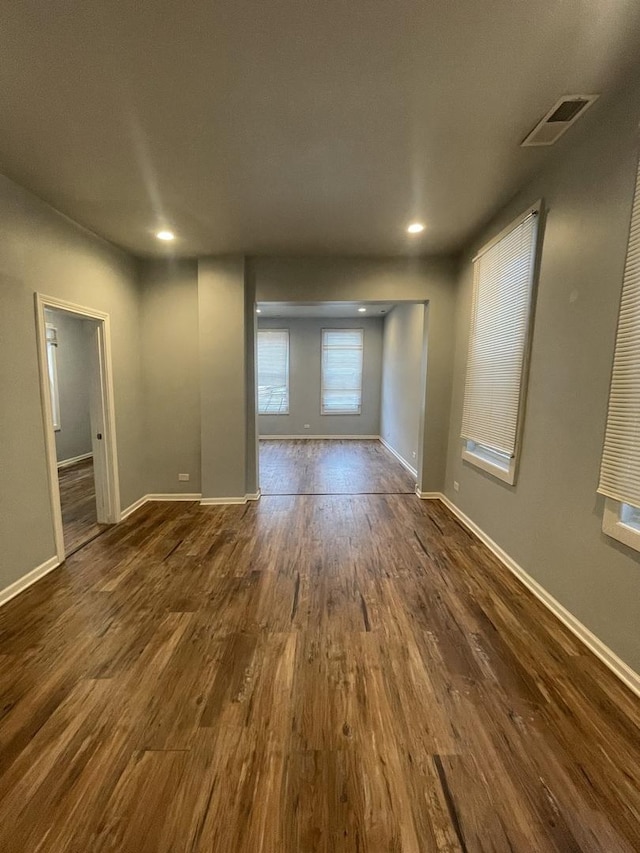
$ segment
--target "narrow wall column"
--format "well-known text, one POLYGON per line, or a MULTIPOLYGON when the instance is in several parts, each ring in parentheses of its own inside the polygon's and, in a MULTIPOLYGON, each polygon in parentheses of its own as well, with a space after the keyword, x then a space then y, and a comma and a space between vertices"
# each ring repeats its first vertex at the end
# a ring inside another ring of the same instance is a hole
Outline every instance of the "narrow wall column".
POLYGON ((246 463, 245 486, 247 496, 256 498, 259 494, 258 416, 257 411, 257 360, 256 343, 257 321, 255 310, 256 295, 255 278, 250 264, 245 261, 244 280, 245 314, 246 402, 245 418, 246 426, 246 463))
POLYGON ((244 257, 200 259, 198 267, 199 334, 201 401, 202 499, 241 499, 256 491, 256 471, 248 450, 248 414, 255 420, 255 412, 248 413, 248 406, 255 393, 253 389, 253 339, 248 330, 254 328, 252 283, 246 281, 244 257))

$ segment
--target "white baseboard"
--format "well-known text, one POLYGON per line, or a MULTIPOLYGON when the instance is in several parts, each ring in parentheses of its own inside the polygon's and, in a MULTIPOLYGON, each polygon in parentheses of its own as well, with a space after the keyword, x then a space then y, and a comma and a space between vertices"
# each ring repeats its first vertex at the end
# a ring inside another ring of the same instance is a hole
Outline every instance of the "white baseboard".
POLYGON ((380 440, 380 436, 376 435, 354 435, 356 434, 340 435, 335 434, 327 435, 316 435, 304 434, 292 435, 259 435, 259 440, 299 440, 303 439, 308 440, 380 440))
POLYGON ((6 603, 35 583, 40 579, 60 565, 59 559, 55 556, 50 558, 43 563, 14 582, 4 589, 0 591, 0 607, 6 603))
POLYGON ((162 501, 177 502, 186 501, 199 501, 202 497, 200 493, 156 493, 152 494, 145 495, 147 501, 162 501))
POLYGON ((633 692, 640 697, 640 675, 630 667, 557 600, 540 584, 533 578, 492 539, 445 495, 440 493, 420 493, 419 496, 428 499, 439 498, 460 521, 484 543, 492 552, 556 617, 633 692))
POLYGON ((136 501, 128 507, 121 511, 120 517, 120 521, 124 520, 145 504, 147 501, 147 496, 143 496, 136 501))
POLYGON ((123 510, 121 514, 120 521, 124 520, 148 502, 177 502, 198 501, 203 506, 216 506, 221 505, 244 504, 250 501, 257 501, 261 498, 261 493, 258 489, 258 492, 235 497, 223 497, 203 498, 200 493, 158 493, 145 495, 123 510))
POLYGON ((201 499, 200 504, 202 506, 212 506, 237 505, 246 504, 247 502, 260 500, 261 494, 260 489, 255 493, 250 493, 243 496, 231 497, 219 497, 205 498, 201 499))
POLYGON ((431 500, 441 500, 444 502, 445 498, 443 494, 439 492, 427 492, 421 491, 417 485, 416 487, 416 494, 420 499, 431 500))
POLYGON ((70 467, 75 464, 85 460, 93 457, 93 452, 83 454, 57 462, 57 466, 58 470, 65 468, 70 467))
POLYGON ((137 510, 142 507, 145 503, 153 501, 166 501, 170 502, 179 501, 198 501, 202 498, 200 493, 169 493, 165 494, 148 494, 143 496, 121 512, 120 521, 124 520, 137 510))
POLYGON ((403 457, 381 436, 378 438, 385 448, 390 451, 395 458, 403 465, 403 467, 411 473, 413 477, 417 478, 417 469, 410 465, 410 463, 403 457))

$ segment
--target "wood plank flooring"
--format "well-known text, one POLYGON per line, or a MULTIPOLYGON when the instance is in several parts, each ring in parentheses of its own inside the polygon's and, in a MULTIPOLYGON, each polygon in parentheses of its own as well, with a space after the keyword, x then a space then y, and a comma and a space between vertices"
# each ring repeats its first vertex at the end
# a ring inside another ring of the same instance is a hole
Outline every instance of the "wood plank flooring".
POLYGON ((378 440, 293 440, 267 439, 260 441, 260 482, 262 494, 267 495, 300 494, 330 494, 415 493, 416 480, 378 440))
POLYGON ((140 853, 359 853, 453 851, 629 853, 640 850, 640 711, 638 701, 542 607, 441 504, 403 495, 265 497, 246 506, 204 507, 192 503, 149 504, 78 552, 62 566, 0 610, 0 850, 6 853, 58 851, 140 853))
POLYGON ((93 460, 90 458, 58 470, 58 475, 62 512, 65 552, 69 554, 104 530, 106 525, 98 524, 97 520, 93 460))

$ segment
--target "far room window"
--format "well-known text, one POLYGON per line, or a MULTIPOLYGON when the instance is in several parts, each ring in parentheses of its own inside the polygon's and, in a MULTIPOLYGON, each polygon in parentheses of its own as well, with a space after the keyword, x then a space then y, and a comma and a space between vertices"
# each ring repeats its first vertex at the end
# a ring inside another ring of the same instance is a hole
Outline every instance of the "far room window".
POLYGON ((534 277, 540 204, 536 204, 481 250, 474 260, 474 287, 461 434, 463 439, 463 459, 512 485, 515 481, 518 457, 534 296, 534 277))
POLYGON ((640 551, 640 164, 638 169, 625 267, 611 380, 608 410, 598 492, 606 497, 603 519, 603 532, 635 549, 640 551))
POLYGON ((46 323, 46 346, 49 386, 53 426, 54 430, 59 431, 61 428, 57 365, 57 348, 58 344, 57 331, 56 327, 49 323, 46 323))
POLYGON ((361 415, 362 403, 363 348, 363 329, 323 329, 322 334, 321 389, 321 414, 326 415, 348 414, 361 415))
POLYGON ((259 329, 257 335, 258 387, 258 414, 289 414, 289 331, 285 329, 259 329))

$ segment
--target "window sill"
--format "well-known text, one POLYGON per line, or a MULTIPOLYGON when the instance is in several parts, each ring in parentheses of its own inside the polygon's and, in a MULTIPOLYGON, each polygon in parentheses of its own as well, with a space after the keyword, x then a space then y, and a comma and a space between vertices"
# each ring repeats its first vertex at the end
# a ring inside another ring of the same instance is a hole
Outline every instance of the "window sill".
POLYGON ((640 551, 640 528, 624 523, 621 519, 622 504, 616 500, 606 498, 603 519, 602 530, 608 536, 617 540, 635 550, 640 551))
POLYGON ((511 485, 515 484, 516 468, 516 463, 515 459, 511 459, 507 467, 503 467, 487 458, 479 452, 464 448, 462 452, 462 456, 463 460, 486 472, 498 479, 511 485))

